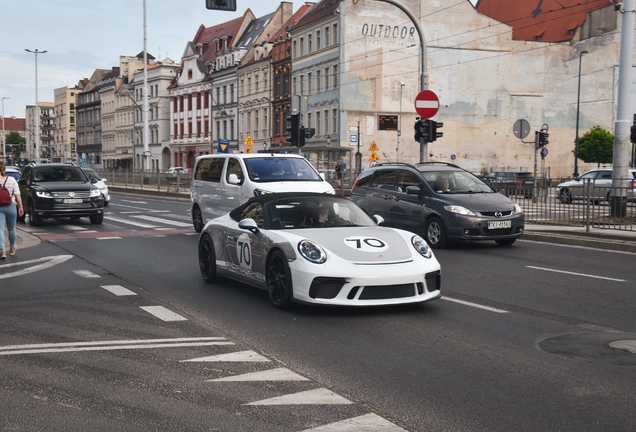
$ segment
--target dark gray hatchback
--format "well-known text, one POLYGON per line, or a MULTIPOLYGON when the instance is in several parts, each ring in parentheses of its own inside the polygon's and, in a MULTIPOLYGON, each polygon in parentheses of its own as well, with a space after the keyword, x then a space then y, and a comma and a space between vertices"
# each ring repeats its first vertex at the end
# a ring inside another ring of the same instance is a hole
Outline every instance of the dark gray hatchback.
POLYGON ((524 215, 520 207, 505 196, 497 192, 470 172, 451 164, 433 162, 414 165, 399 163, 381 164, 363 171, 352 188, 351 199, 369 215, 380 215, 384 220, 384 225, 406 229, 418 233, 423 233, 427 241, 432 247, 443 248, 451 241, 474 241, 493 240, 500 245, 511 245, 524 233, 524 215))

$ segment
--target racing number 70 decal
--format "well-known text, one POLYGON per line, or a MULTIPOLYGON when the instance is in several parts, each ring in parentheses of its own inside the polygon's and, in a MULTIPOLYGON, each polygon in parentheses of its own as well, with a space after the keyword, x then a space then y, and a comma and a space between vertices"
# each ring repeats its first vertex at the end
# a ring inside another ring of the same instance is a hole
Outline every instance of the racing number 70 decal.
POLYGON ((344 239, 345 244, 353 249, 365 252, 378 252, 383 251, 388 249, 388 245, 383 241, 379 239, 370 237, 348 237, 344 239))

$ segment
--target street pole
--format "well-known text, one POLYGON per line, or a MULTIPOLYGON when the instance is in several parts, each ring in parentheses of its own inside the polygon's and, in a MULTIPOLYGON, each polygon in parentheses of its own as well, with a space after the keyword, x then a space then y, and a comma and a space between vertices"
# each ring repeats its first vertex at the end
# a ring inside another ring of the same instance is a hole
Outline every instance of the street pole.
POLYGON ((580 52, 579 59, 578 83, 577 102, 576 128, 575 145, 575 160, 573 177, 577 179, 579 175, 578 170, 578 159, 579 137, 579 126, 580 104, 581 76, 581 72, 582 56, 588 53, 588 51, 584 50, 580 52))
POLYGON ((635 10, 636 0, 623 0, 622 5, 622 22, 617 93, 617 111, 614 132, 613 165, 612 176, 611 208, 610 212, 613 217, 625 217, 627 210, 626 195, 619 192, 627 190, 629 169, 628 164, 628 151, 630 143, 630 127, 632 122, 630 118, 631 101, 632 69, 634 41, 635 10))
POLYGON ((146 18, 146 0, 144 0, 143 3, 143 74, 143 88, 142 92, 143 98, 143 109, 142 113, 143 121, 143 143, 144 155, 142 160, 144 161, 142 169, 149 170, 150 153, 149 148, 149 134, 148 113, 149 109, 147 71, 147 39, 146 35, 147 31, 146 18))
POLYGON ((2 97, 2 130, 3 140, 2 138, 3 144, 3 149, 4 161, 7 162, 6 144, 5 123, 4 104, 4 100, 7 99, 11 99, 8 97, 2 97))
POLYGON ((38 94, 38 64, 37 57, 39 53, 47 53, 47 50, 41 51, 37 49, 33 50, 25 49, 25 51, 35 54, 35 116, 34 139, 34 147, 36 159, 36 164, 40 164, 40 150, 38 146, 39 128, 39 119, 38 94))
POLYGON ((355 155, 355 173, 357 177, 361 172, 361 158, 362 156, 360 152, 360 122, 358 119, 357 132, 357 151, 355 155))
POLYGON ((401 131, 401 127, 402 107, 402 103, 403 89, 405 84, 404 82, 400 82, 400 112, 398 117, 397 134, 397 139, 396 158, 396 162, 399 162, 400 143, 401 131))

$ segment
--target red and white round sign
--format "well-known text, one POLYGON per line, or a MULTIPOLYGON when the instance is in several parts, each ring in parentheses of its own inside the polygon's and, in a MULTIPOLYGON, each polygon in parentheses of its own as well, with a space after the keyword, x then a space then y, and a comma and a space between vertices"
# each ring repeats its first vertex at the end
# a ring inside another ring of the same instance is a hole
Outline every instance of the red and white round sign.
POLYGON ((415 101, 415 108, 417 113, 423 118, 430 118, 434 116, 438 111, 440 106, 438 97, 433 91, 427 90, 423 90, 416 96, 415 101))

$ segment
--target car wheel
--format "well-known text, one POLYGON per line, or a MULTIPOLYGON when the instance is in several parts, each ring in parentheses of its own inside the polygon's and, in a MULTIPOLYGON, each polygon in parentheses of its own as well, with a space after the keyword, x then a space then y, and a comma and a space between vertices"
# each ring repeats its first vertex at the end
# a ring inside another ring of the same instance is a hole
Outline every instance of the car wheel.
POLYGON ((446 237, 445 229, 442 220, 438 217, 432 217, 428 222, 426 226, 426 239, 430 246, 434 248, 445 248, 448 243, 446 237))
POLYGON ((505 239, 503 240, 495 240, 496 243, 501 246, 509 246, 515 243, 516 239, 505 239))
POLYGON ((570 192, 566 189, 562 189, 559 196, 561 203, 566 204, 571 203, 572 199, 570 192))
POLYGON ((270 256, 267 261, 266 272, 266 283, 269 296, 274 306, 280 309, 285 309, 290 308, 292 296, 292 286, 291 274, 287 260, 284 254, 280 251, 276 249, 270 256))
POLYGON ((104 196, 103 197, 104 207, 107 207, 109 204, 109 200, 108 202, 104 196))
POLYGON ((210 236, 208 234, 204 234, 200 239, 198 252, 200 272, 202 277, 206 282, 211 283, 217 280, 216 264, 216 260, 214 246, 210 236))
POLYGON ((103 222, 103 217, 104 217, 103 213, 99 213, 101 214, 94 216, 90 216, 90 220, 91 224, 102 224, 103 222))
POLYGON ((29 208, 29 215, 30 225, 33 226, 38 226, 42 225, 42 218, 38 216, 35 212, 33 202, 31 201, 30 200, 28 210, 29 208))
POLYGON ((202 214, 200 209, 198 206, 194 206, 192 213, 193 225, 196 232, 199 233, 202 231, 204 225, 203 223, 202 214))

